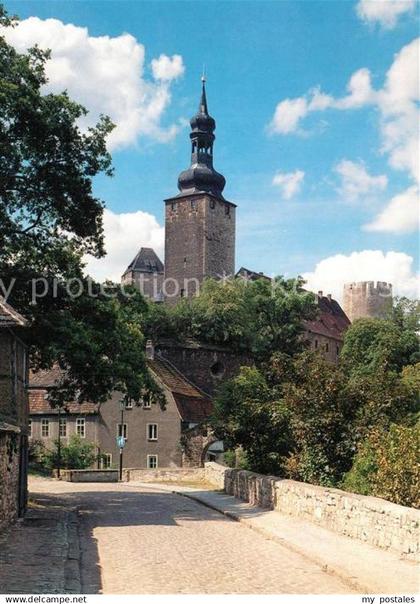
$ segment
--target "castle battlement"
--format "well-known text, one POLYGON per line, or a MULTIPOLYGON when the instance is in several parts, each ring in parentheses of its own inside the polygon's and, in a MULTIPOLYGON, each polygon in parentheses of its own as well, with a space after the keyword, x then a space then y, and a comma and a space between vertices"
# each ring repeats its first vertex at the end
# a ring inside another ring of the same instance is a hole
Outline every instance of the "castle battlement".
POLYGON ((356 319, 364 317, 380 318, 385 316, 392 306, 392 284, 381 281, 364 281, 360 282, 355 282, 344 284, 343 294, 343 308, 349 318, 352 322, 356 319))

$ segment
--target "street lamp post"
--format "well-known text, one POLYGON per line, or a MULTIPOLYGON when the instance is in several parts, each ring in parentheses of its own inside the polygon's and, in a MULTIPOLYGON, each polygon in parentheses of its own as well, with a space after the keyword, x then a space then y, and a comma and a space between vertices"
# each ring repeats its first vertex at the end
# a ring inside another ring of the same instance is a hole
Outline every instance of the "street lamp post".
POLYGON ((57 453, 57 478, 60 479, 61 475, 61 407, 62 406, 58 407, 58 434, 57 453))
POLYGON ((121 425, 119 439, 118 437, 117 441, 119 448, 119 480, 122 481, 123 465, 123 450, 125 442, 124 435, 124 411, 126 398, 125 400, 125 396, 120 402, 121 415, 120 426, 121 425))

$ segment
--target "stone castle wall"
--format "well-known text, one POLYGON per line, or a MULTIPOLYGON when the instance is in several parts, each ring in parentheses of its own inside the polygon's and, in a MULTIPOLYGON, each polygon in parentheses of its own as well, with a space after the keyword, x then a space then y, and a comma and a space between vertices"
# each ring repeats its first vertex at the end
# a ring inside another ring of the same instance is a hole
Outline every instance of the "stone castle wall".
POLYGON ((407 559, 420 560, 420 510, 397 505, 382 499, 354 494, 336 489, 317 486, 271 476, 266 476, 242 470, 230 469, 213 462, 207 462, 204 467, 205 480, 225 490, 226 492, 252 504, 274 510, 290 516, 314 523, 339 534, 354 538, 380 548, 394 550, 407 559))
POLYGON ((181 344, 162 340, 157 343, 156 351, 159 355, 168 361, 189 380, 209 395, 213 395, 222 382, 232 378, 238 374, 241 366, 249 366, 254 363, 248 354, 233 352, 224 348, 205 344, 193 343, 189 344, 185 342, 181 344))
POLYGON ((234 272, 235 238, 235 207, 231 204, 216 199, 208 195, 201 194, 196 196, 167 200, 165 212, 165 291, 168 303, 177 299, 171 296, 175 286, 168 280, 175 280, 179 288, 178 296, 192 297, 196 292, 197 287, 195 279, 200 285, 205 277, 217 277, 234 272))
POLYGON ((380 318, 385 316, 392 306, 392 283, 367 281, 365 282, 349 283, 344 285, 343 298, 343 308, 348 317, 352 322, 357 319, 365 317, 380 318))

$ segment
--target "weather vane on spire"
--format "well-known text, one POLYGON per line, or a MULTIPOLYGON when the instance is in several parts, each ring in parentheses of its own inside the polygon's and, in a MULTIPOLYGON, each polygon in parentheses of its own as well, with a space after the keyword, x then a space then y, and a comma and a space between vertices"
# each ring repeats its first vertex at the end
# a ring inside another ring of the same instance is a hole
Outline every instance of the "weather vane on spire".
POLYGON ((201 80, 204 84, 206 81, 205 65, 203 62, 203 67, 201 79, 201 80))

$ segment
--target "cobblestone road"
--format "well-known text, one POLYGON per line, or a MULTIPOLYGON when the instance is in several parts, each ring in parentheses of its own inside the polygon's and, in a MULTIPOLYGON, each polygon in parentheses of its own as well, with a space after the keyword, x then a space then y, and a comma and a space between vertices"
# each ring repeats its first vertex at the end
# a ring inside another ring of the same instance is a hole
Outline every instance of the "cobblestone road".
POLYGON ((80 524, 81 566, 82 592, 114 594, 159 593, 350 593, 350 589, 338 578, 328 575, 312 562, 251 530, 191 500, 152 488, 131 487, 117 484, 80 484, 37 479, 30 485, 34 493, 52 495, 65 506, 78 508, 80 524))

